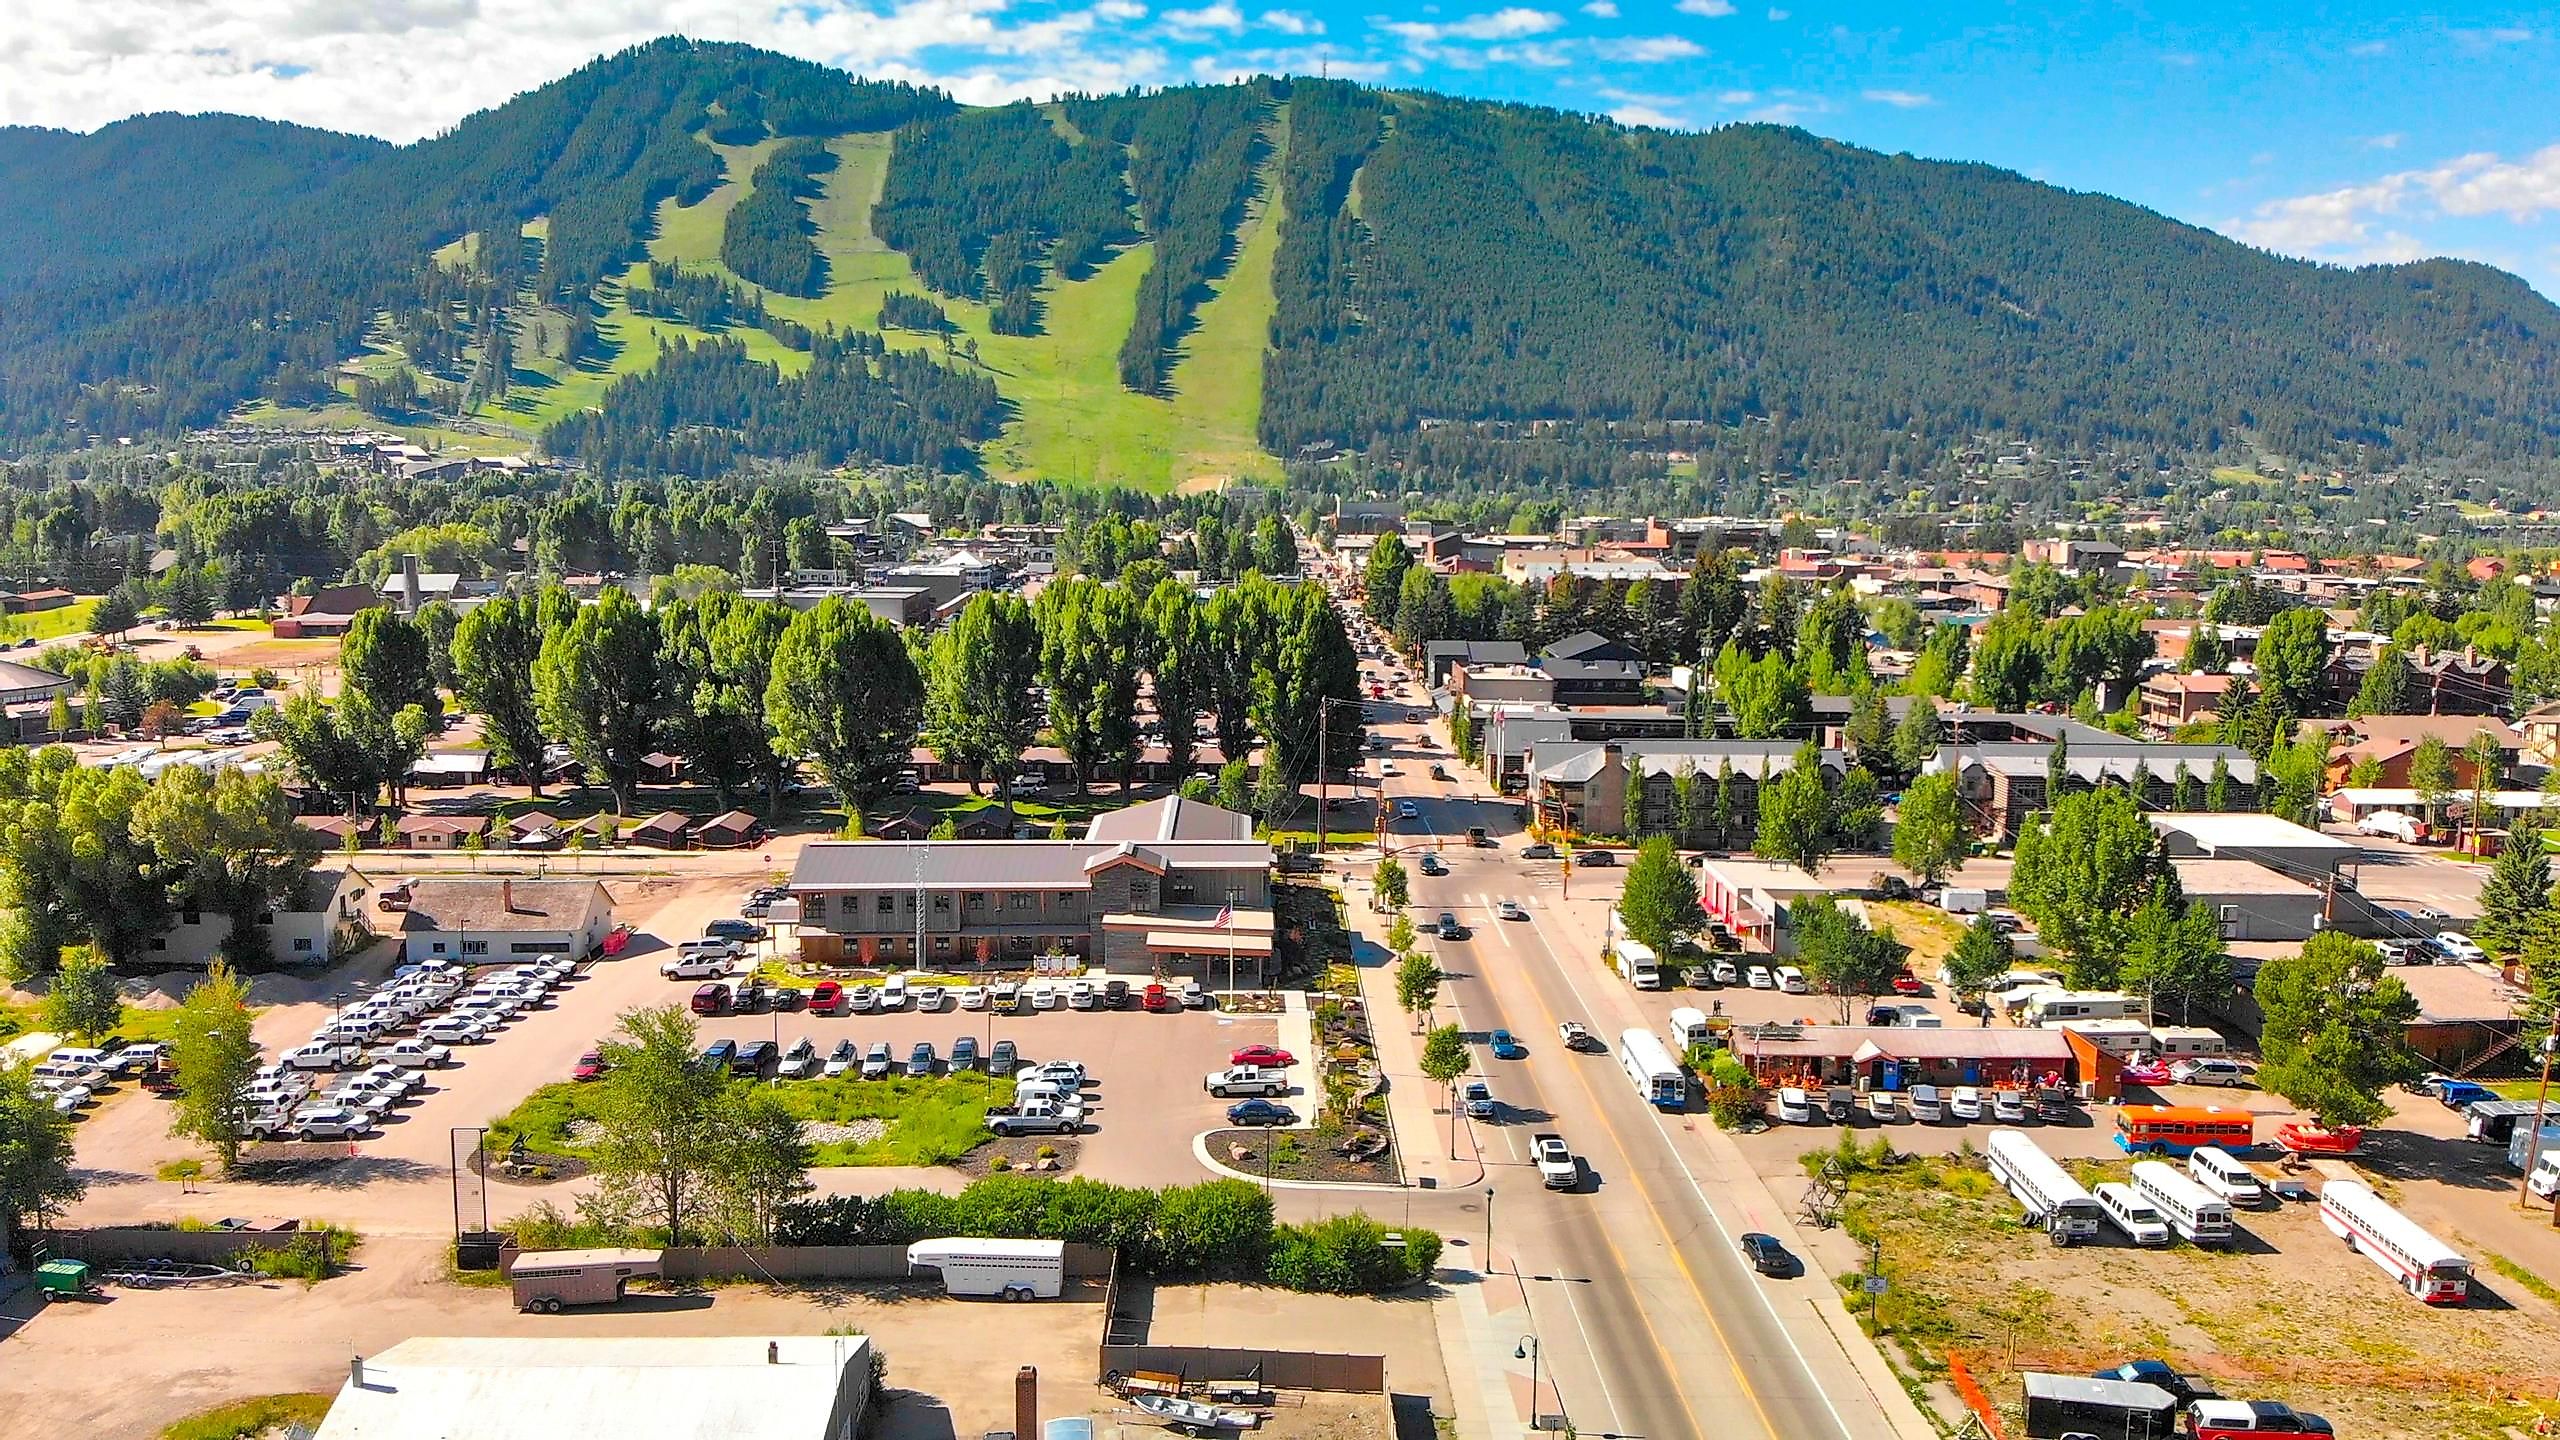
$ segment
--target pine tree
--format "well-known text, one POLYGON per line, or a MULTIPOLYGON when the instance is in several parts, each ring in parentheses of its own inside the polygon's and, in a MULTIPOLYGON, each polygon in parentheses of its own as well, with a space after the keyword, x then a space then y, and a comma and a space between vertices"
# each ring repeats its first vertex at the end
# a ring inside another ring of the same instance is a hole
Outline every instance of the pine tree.
POLYGON ((2521 822, 2511 830, 2506 843, 2482 885, 2479 901, 2481 914, 2470 933, 2495 957, 2518 952, 2531 928, 2552 909, 2552 872, 2540 832, 2521 822))

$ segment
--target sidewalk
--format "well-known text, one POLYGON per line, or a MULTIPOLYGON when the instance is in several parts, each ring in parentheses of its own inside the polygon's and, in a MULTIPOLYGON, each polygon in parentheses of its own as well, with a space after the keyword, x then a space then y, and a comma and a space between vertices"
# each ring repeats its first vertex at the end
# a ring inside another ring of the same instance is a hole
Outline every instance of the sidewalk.
MULTIPOLYGON (((1474 1437, 1505 1437, 1532 1429, 1535 1415, 1562 1415, 1561 1399, 1544 1367, 1535 1367, 1535 1397, 1532 1393, 1532 1362, 1519 1355, 1531 1326, 1526 1297, 1517 1277, 1498 1268, 1493 1273, 1442 1267, 1443 1293, 1435 1303, 1444 1368, 1449 1376, 1459 1434, 1474 1437)), ((1500 1268, 1507 1261, 1490 1256, 1488 1262, 1500 1268)))
POLYGON ((1450 1189, 1482 1183, 1485 1165, 1471 1126, 1459 1127, 1459 1159, 1450 1159, 1450 1116, 1445 1089, 1426 1078, 1418 1068, 1422 1037, 1413 1033, 1413 1020, 1397 1003, 1392 957, 1382 938, 1390 917, 1370 911, 1370 887, 1365 877, 1354 876, 1344 887, 1346 913, 1355 944, 1355 964, 1387 1088, 1389 1116, 1407 1184, 1421 1189, 1450 1189))

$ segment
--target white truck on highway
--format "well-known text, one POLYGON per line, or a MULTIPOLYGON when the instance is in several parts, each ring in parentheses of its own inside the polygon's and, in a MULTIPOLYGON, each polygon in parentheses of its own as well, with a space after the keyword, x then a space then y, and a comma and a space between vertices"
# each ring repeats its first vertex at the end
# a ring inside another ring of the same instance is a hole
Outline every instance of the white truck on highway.
POLYGON ((1578 1162, 1561 1136, 1552 1132, 1538 1132, 1530 1137, 1530 1152, 1545 1187, 1551 1189, 1573 1189, 1579 1184, 1580 1174, 1578 1162))
POLYGON ((1285 1096, 1291 1087, 1286 1071, 1278 1068, 1245 1065, 1207 1074, 1203 1084, 1210 1094, 1221 1097, 1264 1096, 1285 1096))

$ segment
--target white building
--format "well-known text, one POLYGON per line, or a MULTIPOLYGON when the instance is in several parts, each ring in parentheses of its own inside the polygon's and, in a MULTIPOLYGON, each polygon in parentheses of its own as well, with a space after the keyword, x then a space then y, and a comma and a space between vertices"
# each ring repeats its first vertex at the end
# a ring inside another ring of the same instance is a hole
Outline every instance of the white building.
POLYGON ((594 880, 558 879, 537 880, 434 878, 413 882, 409 909, 401 919, 406 958, 412 962, 440 958, 495 964, 542 955, 589 956, 598 950, 613 924, 612 903, 602 884, 594 880))
POLYGON ((610 1436, 617 1440, 674 1440, 717 1435, 722 1440, 852 1440, 872 1397, 869 1340, 859 1336, 802 1336, 679 1338, 411 1338, 376 1356, 355 1360, 316 1440, 515 1440, 528 1436, 610 1436))

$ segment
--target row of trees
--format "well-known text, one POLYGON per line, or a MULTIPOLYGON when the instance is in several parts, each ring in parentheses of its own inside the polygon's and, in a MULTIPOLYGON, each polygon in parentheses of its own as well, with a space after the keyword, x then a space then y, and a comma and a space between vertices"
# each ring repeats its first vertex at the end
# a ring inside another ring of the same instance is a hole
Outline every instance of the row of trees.
POLYGON ((633 808, 644 756, 661 747, 686 759, 722 796, 761 794, 773 806, 796 766, 810 764, 851 812, 874 802, 907 765, 919 737, 946 761, 1008 788, 1024 752, 1045 737, 1066 753, 1080 786, 1114 774, 1126 789, 1147 734, 1140 699, 1149 699, 1173 767, 1191 768, 1204 713, 1229 760, 1241 760, 1259 737, 1270 785, 1290 787, 1312 776, 1319 741, 1347 760, 1360 746, 1356 655, 1320 591, 1251 576, 1206 600, 1169 577, 1146 590, 1071 576, 1044 589, 1036 605, 1003 593, 980 594, 926 642, 837 597, 804 612, 717 586, 646 609, 617 586, 585 606, 558 588, 495 597, 447 624, 434 606, 416 621, 383 607, 361 613, 342 647, 344 682, 334 703, 305 692, 259 720, 306 783, 358 803, 399 785, 435 727, 439 679, 479 715, 495 755, 541 791, 546 746, 561 744, 625 811, 633 808))

